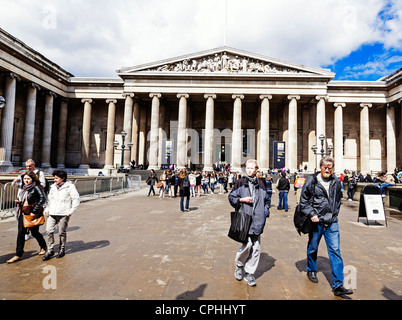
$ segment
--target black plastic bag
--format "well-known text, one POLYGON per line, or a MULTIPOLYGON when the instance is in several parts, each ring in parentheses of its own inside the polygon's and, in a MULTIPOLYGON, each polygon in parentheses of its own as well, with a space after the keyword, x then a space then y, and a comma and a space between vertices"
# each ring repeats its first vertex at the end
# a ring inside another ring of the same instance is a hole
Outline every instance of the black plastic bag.
POLYGON ((238 242, 245 243, 248 241, 248 234, 252 220, 252 216, 245 213, 243 206, 245 204, 241 204, 236 207, 236 211, 231 213, 231 225, 228 233, 228 237, 238 242))

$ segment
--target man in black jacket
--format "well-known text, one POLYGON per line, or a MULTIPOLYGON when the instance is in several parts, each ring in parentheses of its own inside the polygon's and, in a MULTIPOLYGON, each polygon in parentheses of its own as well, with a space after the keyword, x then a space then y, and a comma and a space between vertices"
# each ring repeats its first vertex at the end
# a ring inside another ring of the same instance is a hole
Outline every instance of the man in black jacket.
POLYGON ((334 164, 334 160, 330 157, 323 157, 320 162, 320 172, 310 175, 307 179, 303 187, 300 202, 302 212, 313 222, 313 230, 309 235, 309 239, 307 249, 307 275, 310 281, 317 283, 318 281, 316 274, 317 270, 317 256, 319 243, 323 235, 326 242, 331 266, 333 280, 332 287, 334 295, 353 294, 352 290, 344 288, 343 283, 344 279, 343 266, 343 262, 340 250, 340 239, 338 221, 338 215, 340 208, 342 195, 340 179, 332 174, 334 164))

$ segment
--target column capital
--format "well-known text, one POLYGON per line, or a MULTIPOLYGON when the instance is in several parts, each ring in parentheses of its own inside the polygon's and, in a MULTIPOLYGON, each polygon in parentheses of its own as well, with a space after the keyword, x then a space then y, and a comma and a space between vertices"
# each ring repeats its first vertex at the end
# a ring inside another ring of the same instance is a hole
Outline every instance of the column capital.
POLYGON ((327 101, 328 101, 328 95, 318 95, 314 98, 318 101, 322 99, 323 99, 327 101))
POLYGON ((300 100, 300 95, 288 95, 287 98, 288 100, 297 99, 295 100, 300 100))
POLYGON ((204 94, 204 98, 207 99, 209 98, 216 99, 217 95, 215 94, 207 93, 209 94, 204 94))
POLYGON ((268 94, 262 94, 258 97, 262 100, 266 98, 269 100, 272 99, 272 95, 268 94))
POLYGON ((132 98, 134 98, 135 94, 130 92, 126 92, 128 93, 122 93, 122 96, 125 98, 129 97, 128 96, 132 98))
POLYGON ((242 94, 232 94, 232 99, 238 99, 236 98, 244 99, 244 95, 242 94))
POLYGON ((335 108, 340 107, 344 108, 345 106, 346 108, 346 103, 336 103, 338 102, 334 103, 333 105, 335 108))
POLYGON ((109 103, 107 104, 112 103, 116 104, 117 103, 117 99, 106 99, 106 103, 109 103))
POLYGON ((87 102, 91 104, 92 104, 93 100, 89 98, 83 98, 85 99, 81 99, 81 103, 87 103, 87 102))
POLYGON ((372 106, 372 104, 370 103, 361 103, 359 106, 362 108, 366 107, 371 108, 372 106))
POLYGON ((56 98, 57 96, 57 94, 51 91, 46 91, 45 94, 48 95, 53 96, 53 98, 56 98))
POLYGON ((150 93, 149 96, 151 98, 158 97, 156 98, 161 98, 162 97, 161 93, 150 93))
POLYGON ((4 75, 9 78, 16 79, 18 81, 22 80, 21 79, 20 76, 12 72, 10 72, 4 75))
POLYGON ((28 82, 30 83, 26 83, 25 86, 29 88, 35 88, 37 90, 41 90, 41 87, 37 84, 34 82, 28 82))
POLYGON ((402 98, 398 100, 398 104, 402 104, 402 98))
POLYGON ((178 97, 179 99, 183 97, 187 99, 189 98, 189 94, 187 93, 178 93, 177 95, 177 99, 178 97))

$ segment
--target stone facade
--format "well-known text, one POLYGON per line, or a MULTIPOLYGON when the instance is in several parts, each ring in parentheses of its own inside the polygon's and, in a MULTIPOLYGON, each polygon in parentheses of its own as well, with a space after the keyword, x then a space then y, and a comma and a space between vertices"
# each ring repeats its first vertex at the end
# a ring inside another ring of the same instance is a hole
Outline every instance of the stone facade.
POLYGON ((286 141, 286 167, 295 170, 301 165, 311 171, 315 169, 321 157, 311 150, 314 145, 321 149, 320 135, 325 136, 324 153, 331 145, 336 162, 336 173, 346 169, 368 172, 393 171, 396 166, 402 167, 401 93, 402 69, 377 81, 333 81, 334 74, 328 70, 303 66, 227 47, 223 47, 147 64, 118 70, 115 78, 77 78, 0 28, 0 95, 6 99, 6 107, 0 110, 0 171, 7 172, 12 166, 21 166, 26 159, 32 158, 41 166, 47 168, 61 167, 86 173, 92 169, 108 171, 121 165, 121 151, 113 149, 115 139, 122 146, 122 131, 126 131, 125 144, 132 142, 131 152, 125 151, 124 166, 132 159, 151 168, 159 168, 165 163, 166 139, 173 141, 169 160, 181 167, 194 165, 211 171, 214 162, 224 161, 231 164, 234 169, 240 170, 247 158, 257 158, 262 169, 275 167, 273 141, 286 141))

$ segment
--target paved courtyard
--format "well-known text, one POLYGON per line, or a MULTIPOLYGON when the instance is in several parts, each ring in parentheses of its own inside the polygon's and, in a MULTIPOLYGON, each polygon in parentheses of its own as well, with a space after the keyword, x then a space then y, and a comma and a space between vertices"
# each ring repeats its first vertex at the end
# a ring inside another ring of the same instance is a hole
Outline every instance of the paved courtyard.
MULTIPOLYGON (((277 300, 305 300, 309 299, 330 300, 343 300, 331 294, 331 275, 328 256, 324 239, 320 246, 318 262, 318 284, 311 283, 305 275, 307 235, 299 236, 293 227, 292 218, 296 198, 291 191, 289 212, 279 211, 273 206, 262 239, 260 263, 256 274, 257 287, 250 287, 243 281, 239 282, 234 279, 234 258, 239 245, 227 237, 231 208, 227 200, 227 194, 210 194, 190 200, 190 212, 183 213, 179 212, 179 198, 146 197, 146 189, 82 203, 69 222, 66 256, 61 259, 54 258, 45 262, 37 254, 39 248, 34 238, 26 242, 23 260, 10 265, 5 262, 15 254, 17 227, 14 217, 0 222, 0 299, 115 299, 193 300, 197 299, 250 300, 270 299, 277 300)), ((348 284, 354 288, 354 294, 343 299, 362 300, 402 299, 402 221, 392 217, 388 218, 388 227, 381 225, 366 225, 364 221, 357 223, 358 202, 345 202, 340 213, 341 247, 348 284)), ((275 193, 271 202, 277 206, 279 196, 275 193)), ((46 232, 43 225, 41 231, 46 232)))

